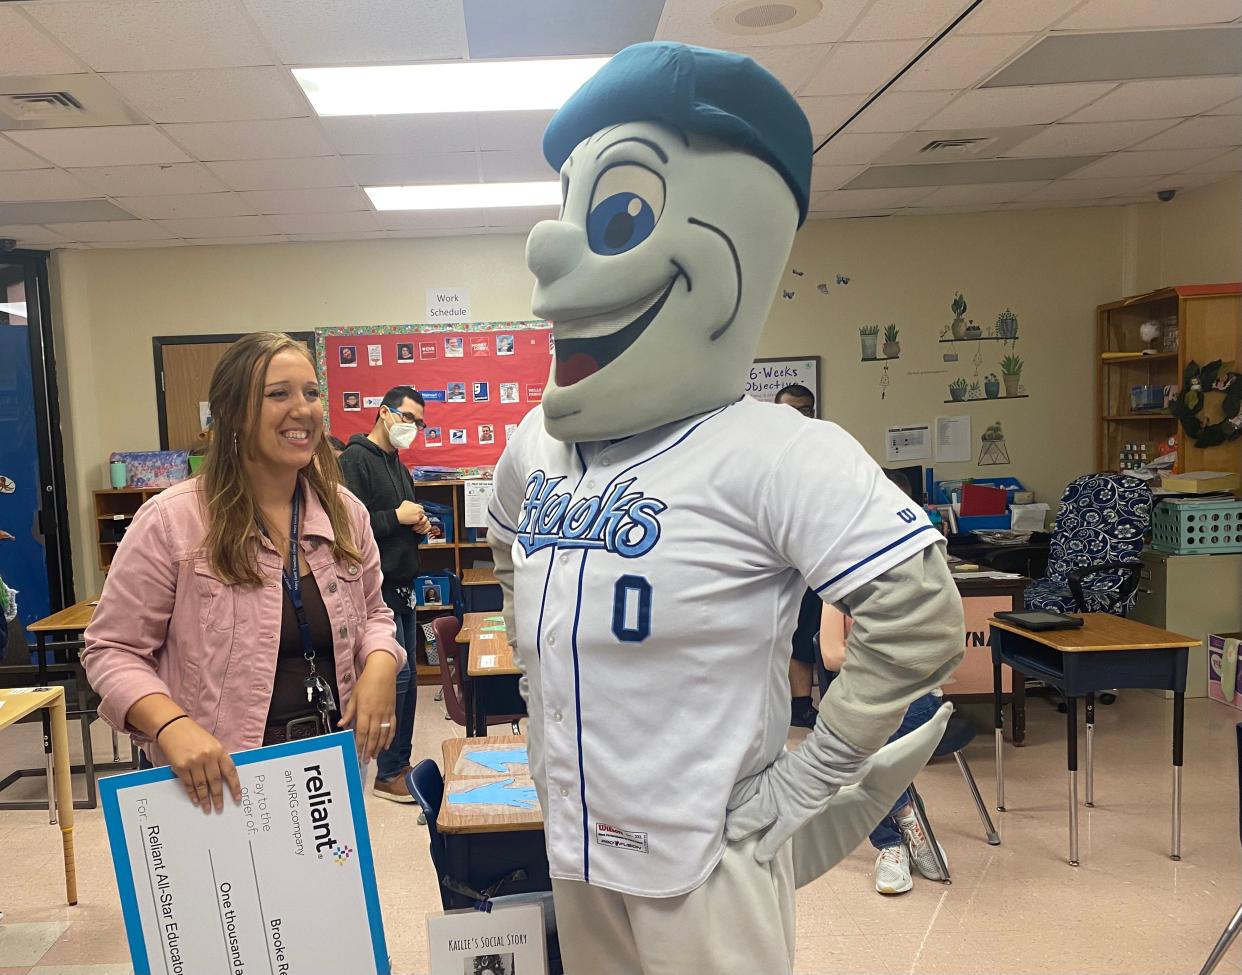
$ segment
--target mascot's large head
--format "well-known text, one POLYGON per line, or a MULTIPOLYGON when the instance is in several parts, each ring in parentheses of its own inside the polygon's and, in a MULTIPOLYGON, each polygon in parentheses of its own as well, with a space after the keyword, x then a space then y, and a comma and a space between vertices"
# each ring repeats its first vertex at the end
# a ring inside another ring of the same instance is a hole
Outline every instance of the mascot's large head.
POLYGON ((796 230, 807 214, 812 149, 809 125, 792 95, 770 74, 746 56, 678 44, 657 42, 633 45, 617 54, 556 113, 544 136, 544 155, 560 171, 564 200, 560 219, 538 223, 527 241, 527 263, 537 279, 532 310, 553 323, 556 359, 542 400, 547 431, 564 442, 616 439, 715 408, 739 397, 796 230))

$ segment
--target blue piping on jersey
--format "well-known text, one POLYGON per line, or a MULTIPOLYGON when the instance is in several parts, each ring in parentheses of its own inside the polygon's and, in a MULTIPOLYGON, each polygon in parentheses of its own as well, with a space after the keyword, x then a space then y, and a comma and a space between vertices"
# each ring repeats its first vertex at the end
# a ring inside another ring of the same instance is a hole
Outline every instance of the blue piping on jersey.
POLYGON ((817 595, 843 578, 908 540, 926 531, 937 530, 929 524, 916 529, 878 550, 871 555, 846 569, 814 590, 817 595))
POLYGON ((498 527, 515 535, 519 534, 516 529, 509 526, 503 522, 493 513, 489 509, 488 516, 498 527))
POLYGON ((571 642, 574 667, 574 686, 576 702, 576 710, 578 761, 580 781, 580 794, 582 811, 583 849, 584 860, 583 867, 583 881, 590 884, 589 873, 590 840, 588 825, 588 813, 582 740, 583 735, 582 714, 582 701, 580 691, 580 672, 577 635, 581 611, 583 583, 588 552, 584 551, 582 556, 571 642))
POLYGON ((701 419, 680 436, 677 440, 648 457, 636 462, 616 475, 608 484, 602 493, 606 493, 620 478, 639 467, 653 460, 684 442, 689 437, 701 426, 735 404, 729 403, 701 419))

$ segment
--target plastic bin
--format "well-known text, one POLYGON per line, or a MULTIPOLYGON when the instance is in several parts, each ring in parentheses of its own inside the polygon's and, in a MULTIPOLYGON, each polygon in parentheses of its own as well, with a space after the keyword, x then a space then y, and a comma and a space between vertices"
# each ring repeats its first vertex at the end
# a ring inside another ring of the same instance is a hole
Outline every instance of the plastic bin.
POLYGON ((1143 412, 1163 409, 1165 401, 1164 394, 1164 387, 1151 385, 1140 385, 1131 387, 1130 402, 1132 412, 1143 412))
POLYGON ((1152 518, 1152 548, 1163 553, 1181 555, 1242 553, 1242 501, 1232 498, 1216 499, 1164 499, 1156 505, 1152 518))

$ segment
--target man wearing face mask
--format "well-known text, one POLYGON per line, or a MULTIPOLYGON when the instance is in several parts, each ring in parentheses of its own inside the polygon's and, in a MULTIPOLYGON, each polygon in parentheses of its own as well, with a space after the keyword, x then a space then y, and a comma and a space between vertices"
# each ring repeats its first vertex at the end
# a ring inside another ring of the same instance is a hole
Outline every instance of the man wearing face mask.
POLYGON ((425 510, 415 502, 414 481, 398 454, 411 446, 424 425, 424 399, 416 389, 405 385, 391 388, 384 397, 371 433, 353 435, 339 458, 344 482, 370 512, 371 526, 379 548, 384 579, 382 594, 396 621, 396 639, 407 651, 406 667, 397 675, 396 728, 392 745, 378 756, 374 795, 404 804, 414 802, 404 782, 410 764, 417 693, 414 662, 418 642, 415 610, 411 604, 411 587, 419 568, 418 544, 430 527, 425 510))

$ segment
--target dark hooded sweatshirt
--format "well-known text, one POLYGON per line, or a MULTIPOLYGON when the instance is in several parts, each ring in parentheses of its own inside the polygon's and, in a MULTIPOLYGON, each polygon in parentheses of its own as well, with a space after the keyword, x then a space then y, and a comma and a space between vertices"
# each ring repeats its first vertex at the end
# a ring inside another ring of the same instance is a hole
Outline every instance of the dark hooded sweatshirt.
POLYGON ((419 570, 418 546, 421 538, 410 527, 397 522, 396 510, 404 500, 415 500, 414 482, 409 472, 401 463, 397 452, 387 453, 364 435, 354 434, 339 459, 346 486, 370 512, 371 526, 379 548, 385 589, 410 588, 419 570))

